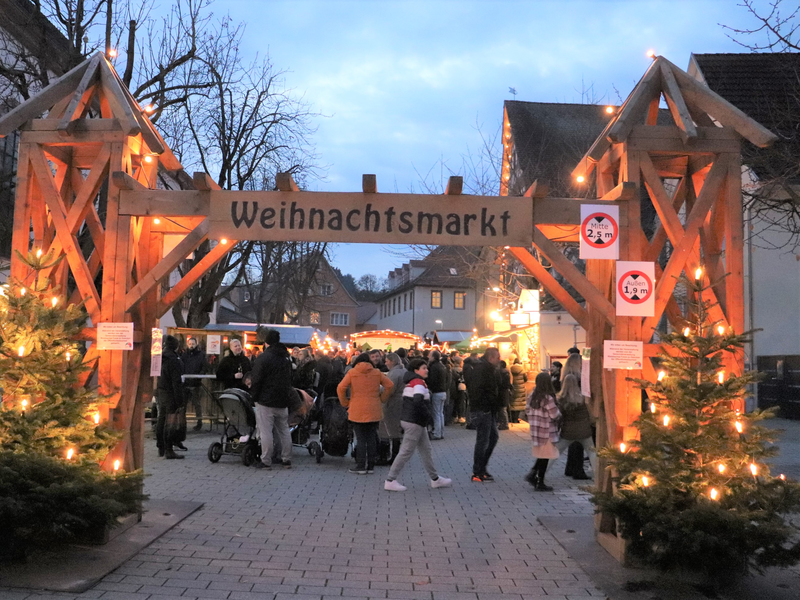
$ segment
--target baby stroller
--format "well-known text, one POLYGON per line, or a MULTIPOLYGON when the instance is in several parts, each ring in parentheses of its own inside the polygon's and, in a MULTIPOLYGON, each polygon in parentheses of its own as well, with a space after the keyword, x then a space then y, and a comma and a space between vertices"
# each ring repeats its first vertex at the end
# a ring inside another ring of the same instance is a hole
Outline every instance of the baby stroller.
POLYGON ((321 448, 324 453, 333 456, 345 456, 352 441, 352 428, 348 419, 348 411, 340 403, 336 395, 326 395, 320 413, 320 436, 321 448))
POLYGON ((289 427, 293 446, 304 448, 308 451, 309 455, 315 457, 317 463, 321 462, 323 455, 323 448, 317 440, 310 440, 314 422, 319 420, 319 413, 317 402, 311 392, 295 388, 297 395, 290 406, 289 427))
POLYGON ((234 388, 229 388, 215 395, 214 399, 224 416, 224 429, 220 441, 212 443, 208 450, 208 459, 213 463, 218 462, 223 455, 239 455, 244 466, 250 466, 260 454, 259 441, 255 438, 256 422, 255 413, 250 395, 246 391, 234 388))

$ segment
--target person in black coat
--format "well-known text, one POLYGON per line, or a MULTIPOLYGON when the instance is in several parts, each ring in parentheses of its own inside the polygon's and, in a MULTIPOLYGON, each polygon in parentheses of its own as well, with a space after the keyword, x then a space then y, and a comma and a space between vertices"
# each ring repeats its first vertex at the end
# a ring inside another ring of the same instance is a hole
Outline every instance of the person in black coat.
MULTIPOLYGON (((193 337, 187 337, 187 349, 180 357, 183 367, 183 373, 186 375, 196 375, 208 373, 209 367, 205 353, 198 345, 197 339, 193 337)), ((197 420, 194 430, 198 431, 202 429, 202 408, 201 395, 202 391, 200 379, 186 379, 184 386, 189 401, 193 406, 197 420)))
POLYGON ((431 440, 439 440, 443 439, 444 427, 444 411, 447 393, 447 370, 441 360, 441 353, 437 350, 430 352, 430 358, 428 366, 428 377, 426 382, 431 395, 433 411, 433 418, 431 440))
POLYGON ((494 481, 492 475, 488 473, 487 468, 490 457, 499 439, 497 424, 497 416, 501 406, 498 366, 500 362, 500 356, 498 348, 490 347, 478 361, 474 362, 470 371, 466 375, 466 381, 470 402, 470 412, 471 422, 477 431, 474 453, 474 459, 472 481, 477 482, 494 481))
POLYGON ((273 426, 278 434, 281 446, 281 460, 283 467, 291 468, 291 459, 292 445, 288 422, 288 408, 290 401, 290 395, 295 392, 292 387, 292 364, 290 355, 285 345, 280 342, 280 332, 270 329, 265 332, 259 331, 258 336, 263 338, 266 344, 264 352, 256 358, 252 374, 251 396, 255 404, 256 421, 262 448, 261 461, 256 463, 256 468, 271 468, 273 445, 273 426))
POLYGON ((240 340, 236 339, 232 339, 229 344, 230 354, 222 359, 217 370, 216 376, 218 380, 222 382, 224 389, 235 388, 246 390, 247 388, 244 382, 245 375, 251 371, 252 367, 250 361, 243 352, 243 348, 240 340))
POLYGON ((182 377, 183 372, 181 362, 177 355, 179 344, 178 340, 172 336, 166 336, 163 346, 161 373, 157 385, 157 396, 158 412, 156 430, 156 437, 159 454, 167 459, 183 459, 184 457, 175 453, 173 447, 175 442, 174 433, 167 425, 169 415, 176 415, 182 410, 184 405, 182 377))

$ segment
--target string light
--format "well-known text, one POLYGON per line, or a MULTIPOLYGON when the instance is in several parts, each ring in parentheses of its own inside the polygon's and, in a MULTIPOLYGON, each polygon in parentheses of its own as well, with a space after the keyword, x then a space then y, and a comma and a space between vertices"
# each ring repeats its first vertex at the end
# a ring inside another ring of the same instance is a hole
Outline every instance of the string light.
POLYGON ((614 110, 614 107, 612 106, 607 106, 605 110, 607 114, 613 114, 614 110))
POLYGON ((39 258, 42 256, 42 250, 40 249, 38 249, 36 253, 36 257, 39 258))
POLYGON ((779 477, 782 481, 785 481, 786 480, 786 476, 784 474, 780 474, 779 477))
POLYGON ((73 448, 69 448, 66 453, 66 458, 67 460, 71 460, 73 458, 74 454, 74 450, 73 448))
POLYGON ((650 412, 654 414, 656 413, 656 407, 655 403, 650 403, 650 412))
POLYGON ((95 424, 99 424, 100 422, 100 414, 99 412, 95 412, 93 418, 95 424))
POLYGON ((758 472, 758 468, 756 464, 755 463, 751 463, 749 467, 749 468, 751 472, 754 477, 757 476, 758 472))
POLYGON ((144 158, 144 162, 149 164, 153 162, 153 157, 150 155, 145 155, 144 158))
POLYGON ((22 399, 21 402, 22 411, 24 412, 26 409, 28 405, 28 400, 26 399, 22 399))
POLYGON ((719 335, 724 335, 725 330, 723 326, 724 325, 719 325, 718 328, 719 335))
POLYGON ((115 472, 119 471, 120 467, 120 460, 118 459, 114 461, 113 468, 114 472, 115 472))
POLYGON ((743 426, 741 422, 740 421, 736 421, 734 425, 735 425, 735 428, 739 434, 743 433, 743 426))
POLYGON ((669 415, 665 415, 663 418, 663 425, 666 427, 668 427, 670 422, 670 418, 669 415))
POLYGON ((658 381, 662 381, 666 375, 666 372, 662 370, 658 373, 658 378, 657 376, 658 381))
POLYGON ((161 221, 160 220, 160 219, 156 217, 156 218, 153 219, 153 223, 156 225, 159 225, 161 221))
POLYGON ((23 288, 21 288, 20 293, 21 296, 24 296, 26 292, 26 290, 23 286, 23 288))
POLYGON ((726 467, 724 464, 720 463, 718 466, 718 470, 720 474, 724 473, 726 469, 726 467))
POLYGON ((656 55, 655 51, 652 49, 651 49, 647 51, 646 56, 649 58, 654 59, 656 55))
POLYGON ((71 355, 69 351, 67 351, 66 354, 66 361, 69 362, 71 358, 71 355))
POLYGON ((684 337, 688 337, 690 335, 691 331, 689 327, 685 327, 687 328, 684 328, 683 333, 684 337))
POLYGON ((113 48, 112 48, 108 50, 108 55, 110 58, 114 58, 117 57, 117 50, 113 48))
POLYGON ((710 499, 716 501, 718 498, 719 493, 718 492, 715 488, 711 488, 709 492, 709 495, 710 499))
POLYGON ((619 446, 620 452, 625 453, 626 451, 626 444, 624 443, 620 443, 619 446))
POLYGON ((719 384, 723 384, 724 382, 724 371, 720 371, 717 376, 717 377, 719 384))
POLYGON ((21 345, 18 349, 18 356, 20 357, 24 357, 25 347, 21 345))
POLYGON ((144 107, 144 111, 148 113, 148 114, 153 113, 155 109, 153 105, 152 104, 148 104, 144 107))
POLYGON ((58 299, 57 297, 53 297, 51 300, 52 306, 55 307, 58 303, 58 299))
POLYGON ((585 181, 585 177, 583 175, 579 175, 575 178, 578 183, 582 183, 585 181))
POLYGON ((644 487, 648 487, 650 482, 649 483, 649 478, 646 476, 642 476, 642 484, 644 487))
POLYGON ((702 278, 702 276, 703 272, 701 267, 698 267, 695 271, 695 280, 698 281, 702 278))
POLYGON ((220 241, 220 242, 222 245, 226 245, 228 242, 229 241, 225 238, 222 238, 220 241))

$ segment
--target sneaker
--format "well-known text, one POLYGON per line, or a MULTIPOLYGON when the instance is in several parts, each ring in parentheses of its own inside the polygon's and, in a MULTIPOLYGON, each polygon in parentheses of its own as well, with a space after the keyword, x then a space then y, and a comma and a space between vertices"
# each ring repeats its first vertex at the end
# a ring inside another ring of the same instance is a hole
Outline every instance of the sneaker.
POLYGON ((367 474, 367 470, 365 469, 352 468, 348 470, 348 473, 353 474, 362 475, 367 474))
POLYGON ((431 480, 430 483, 431 487, 435 489, 436 488, 449 487, 453 481, 451 479, 439 476, 436 480, 431 480))
POLYGON ((534 486, 535 491, 552 492, 554 488, 550 486, 545 485, 543 481, 538 481, 535 487, 534 486))
POLYGON ((196 425, 194 426, 193 430, 196 431, 201 431, 203 426, 202 421, 198 421, 196 425))
POLYGON ((259 460, 259 461, 254 462, 253 466, 257 469, 267 469, 267 470, 271 469, 271 465, 268 465, 264 463, 265 462, 259 460))
POLYGON ((282 461, 281 464, 285 469, 290 469, 292 468, 292 464, 291 461, 287 460, 286 461, 282 461))
POLYGON ((185 451, 189 450, 188 449, 183 443, 177 442, 179 443, 174 443, 174 446, 180 450, 185 451))
POLYGON ((482 476, 481 475, 473 474, 472 473, 471 480, 473 482, 483 482, 484 480, 482 476))
POLYGON ((388 491, 399 491, 401 492, 406 490, 407 488, 395 480, 392 481, 386 480, 384 484, 384 489, 388 491))
POLYGON ((367 469, 366 472, 366 474, 374 474, 374 469, 367 469))
POLYGON ((495 480, 493 476, 490 473, 486 472, 483 475, 483 481, 487 481, 492 482, 495 480))
POLYGON ((180 455, 178 455, 171 449, 166 449, 165 452, 165 458, 168 459, 184 459, 184 456, 180 455))

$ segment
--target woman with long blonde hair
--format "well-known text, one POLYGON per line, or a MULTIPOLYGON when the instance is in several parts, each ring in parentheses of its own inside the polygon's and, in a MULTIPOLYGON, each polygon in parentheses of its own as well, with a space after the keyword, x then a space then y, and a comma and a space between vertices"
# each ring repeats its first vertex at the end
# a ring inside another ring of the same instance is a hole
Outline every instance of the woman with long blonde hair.
POLYGON ((557 403, 563 418, 560 433, 560 439, 555 443, 560 453, 574 442, 578 442, 589 455, 592 470, 596 473, 596 456, 594 443, 592 438, 591 417, 582 394, 578 380, 574 374, 568 374, 563 381, 561 390, 558 396, 557 403))

